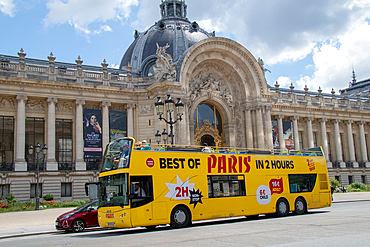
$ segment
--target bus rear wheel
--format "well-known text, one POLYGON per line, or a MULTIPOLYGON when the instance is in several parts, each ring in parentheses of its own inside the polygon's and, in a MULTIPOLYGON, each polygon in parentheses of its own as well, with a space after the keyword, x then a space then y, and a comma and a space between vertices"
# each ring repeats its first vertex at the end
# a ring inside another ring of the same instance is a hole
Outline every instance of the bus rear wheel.
POLYGON ((289 212, 289 207, 288 202, 284 199, 282 198, 278 200, 276 206, 276 216, 281 217, 287 216, 289 212))
POLYGON ((171 213, 171 221, 170 223, 171 227, 176 228, 182 228, 188 226, 190 221, 190 215, 187 209, 183 206, 178 206, 174 208, 171 213))
POLYGON ((294 213, 297 215, 301 215, 305 213, 307 210, 305 201, 301 198, 297 198, 295 202, 295 209, 294 213))

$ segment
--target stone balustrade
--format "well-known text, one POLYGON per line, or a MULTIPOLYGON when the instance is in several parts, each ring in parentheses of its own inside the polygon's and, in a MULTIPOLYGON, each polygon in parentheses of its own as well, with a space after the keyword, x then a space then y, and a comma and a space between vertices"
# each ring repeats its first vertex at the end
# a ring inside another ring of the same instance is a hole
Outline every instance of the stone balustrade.
POLYGON ((107 68, 107 64, 104 62, 103 67, 91 66, 85 66, 81 65, 83 61, 79 57, 79 60, 76 60, 76 64, 70 64, 54 62, 55 57, 48 57, 50 61, 44 60, 37 60, 24 58, 26 54, 22 51, 19 57, 0 55, 0 76, 11 77, 17 77, 41 80, 45 80, 72 83, 78 83, 96 85, 94 86, 101 85, 121 88, 137 88, 142 89, 147 87, 154 83, 155 81, 153 76, 147 77, 134 77, 125 71, 111 68, 107 68))

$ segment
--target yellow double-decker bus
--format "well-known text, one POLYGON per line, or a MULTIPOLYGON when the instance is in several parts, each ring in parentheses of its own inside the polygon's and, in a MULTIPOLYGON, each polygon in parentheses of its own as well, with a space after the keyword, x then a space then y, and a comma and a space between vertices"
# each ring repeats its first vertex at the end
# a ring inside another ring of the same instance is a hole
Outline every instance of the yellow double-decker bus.
POLYGON ((136 147, 134 139, 127 137, 110 142, 106 148, 100 171, 98 195, 99 200, 98 219, 100 226, 104 228, 128 228, 141 226, 150 228, 155 226, 168 224, 176 228, 189 226, 193 221, 240 216, 256 216, 260 214, 275 214, 279 216, 286 216, 290 212, 297 214, 304 214, 309 209, 327 207, 331 206, 331 193, 325 159, 321 148, 293 151, 233 149, 203 150, 199 147, 183 146, 175 146, 157 147, 152 146, 136 147))

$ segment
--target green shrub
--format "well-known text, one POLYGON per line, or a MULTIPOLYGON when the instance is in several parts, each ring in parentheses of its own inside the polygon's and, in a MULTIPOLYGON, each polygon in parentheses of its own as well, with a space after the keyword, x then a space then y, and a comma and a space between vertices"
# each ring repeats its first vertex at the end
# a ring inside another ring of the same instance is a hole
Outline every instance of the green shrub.
POLYGON ((18 201, 15 197, 13 193, 9 193, 6 199, 7 203, 10 204, 14 204, 18 202, 18 201))
POLYGON ((330 179, 331 187, 332 185, 335 189, 337 185, 339 188, 341 185, 338 180, 334 179, 336 178, 332 178, 330 179))
POLYGON ((366 185, 362 183, 358 182, 357 182, 350 184, 351 187, 355 189, 366 190, 366 185))
POLYGON ((54 196, 51 194, 45 194, 47 195, 43 196, 43 199, 46 201, 53 201, 54 200, 54 196))

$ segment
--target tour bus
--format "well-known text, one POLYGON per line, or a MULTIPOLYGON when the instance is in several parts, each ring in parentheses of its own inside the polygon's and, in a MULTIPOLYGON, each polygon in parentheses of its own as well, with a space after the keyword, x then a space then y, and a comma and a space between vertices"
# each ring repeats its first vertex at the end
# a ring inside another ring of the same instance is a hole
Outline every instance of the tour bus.
POLYGON ((153 228, 157 226, 169 224, 174 228, 187 227, 194 221, 241 216, 256 217, 261 214, 275 214, 279 216, 286 216, 290 212, 297 214, 304 214, 308 209, 321 208, 331 206, 331 194, 325 157, 321 147, 303 150, 255 150, 232 148, 220 148, 216 149, 187 146, 156 146, 152 145, 136 146, 134 138, 126 137, 108 143, 101 163, 98 186, 98 196, 99 200, 98 219, 101 228, 121 228, 142 227, 153 228))

